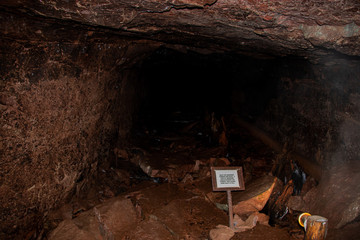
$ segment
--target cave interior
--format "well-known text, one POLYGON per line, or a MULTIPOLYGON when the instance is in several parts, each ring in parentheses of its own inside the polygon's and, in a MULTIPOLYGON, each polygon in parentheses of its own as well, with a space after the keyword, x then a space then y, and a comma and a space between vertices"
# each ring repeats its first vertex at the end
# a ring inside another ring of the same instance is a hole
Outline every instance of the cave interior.
POLYGON ((246 1, 236 4, 231 1, 206 1, 194 0, 158 2, 154 0, 139 1, 39 1, 29 2, 20 0, 0 2, 0 69, 2 78, 0 86, 1 139, 0 198, 0 239, 261 239, 306 239, 307 232, 296 221, 303 211, 328 218, 327 239, 354 239, 360 235, 360 86, 360 4, 354 1, 329 1, 320 6, 314 1, 279 1, 275 4, 264 1, 246 1), (233 192, 233 207, 239 231, 216 226, 228 224, 228 208, 225 192, 212 192, 210 167, 241 167, 246 190, 233 192), (231 234, 223 238, 218 234, 231 234))

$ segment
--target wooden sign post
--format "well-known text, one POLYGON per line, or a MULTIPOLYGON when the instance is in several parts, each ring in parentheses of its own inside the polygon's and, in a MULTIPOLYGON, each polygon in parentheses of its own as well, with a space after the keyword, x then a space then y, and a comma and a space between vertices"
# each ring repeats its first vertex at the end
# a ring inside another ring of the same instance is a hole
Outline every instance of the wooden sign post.
POLYGON ((233 211, 231 191, 245 190, 245 186, 244 184, 242 167, 211 167, 212 183, 213 191, 226 191, 227 195, 229 214, 229 227, 234 230, 233 215, 233 211))

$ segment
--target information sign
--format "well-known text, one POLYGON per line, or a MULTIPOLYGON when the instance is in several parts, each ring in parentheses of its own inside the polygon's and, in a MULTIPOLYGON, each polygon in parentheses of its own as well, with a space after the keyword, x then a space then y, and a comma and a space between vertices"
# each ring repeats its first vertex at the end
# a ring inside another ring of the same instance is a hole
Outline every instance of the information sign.
POLYGON ((240 190, 245 190, 245 186, 244 185, 242 167, 211 167, 212 176, 213 190, 216 191, 225 191, 229 190, 233 191, 240 190))
POLYGON ((213 191, 226 191, 227 193, 228 206, 229 214, 229 228, 234 229, 232 202, 231 191, 244 190, 245 190, 245 186, 244 184, 242 167, 211 167, 212 183, 213 187, 213 191))

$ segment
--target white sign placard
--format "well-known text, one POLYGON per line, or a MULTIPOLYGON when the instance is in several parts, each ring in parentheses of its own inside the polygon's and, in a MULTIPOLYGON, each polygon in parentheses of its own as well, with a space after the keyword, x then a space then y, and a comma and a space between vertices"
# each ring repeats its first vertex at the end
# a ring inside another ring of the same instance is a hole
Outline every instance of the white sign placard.
POLYGON ((236 188, 240 187, 239 179, 238 174, 238 170, 215 170, 216 182, 218 188, 236 188))

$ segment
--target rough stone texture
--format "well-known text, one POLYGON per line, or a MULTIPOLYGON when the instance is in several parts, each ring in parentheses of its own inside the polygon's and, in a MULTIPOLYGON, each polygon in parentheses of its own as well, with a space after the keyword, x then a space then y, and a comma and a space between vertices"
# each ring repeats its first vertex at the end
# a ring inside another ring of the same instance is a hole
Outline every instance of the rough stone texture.
POLYGON ((94 208, 95 216, 98 221, 100 225, 100 231, 103 237, 108 236, 113 236, 116 238, 121 238, 124 232, 132 230, 134 226, 137 222, 137 214, 133 205, 130 199, 116 199, 108 202, 99 207, 94 208))
POLYGON ((227 219, 226 213, 219 209, 217 209, 215 205, 209 202, 202 196, 198 196, 174 185, 170 184, 165 184, 158 187, 145 190, 140 192, 138 202, 142 209, 145 217, 148 216, 162 223, 172 235, 174 239, 186 239, 190 238, 199 239, 205 239, 208 235, 210 230, 218 224, 222 224, 226 223, 227 219))
POLYGON ((235 234, 234 230, 230 228, 227 226, 222 225, 218 225, 216 228, 211 230, 209 234, 211 240, 227 240, 231 239, 234 235, 235 234))
POLYGON ((329 229, 328 234, 327 240, 342 240, 353 239, 360 236, 360 222, 355 222, 346 226, 340 230, 336 229, 329 229))
POLYGON ((231 239, 234 240, 248 239, 259 240, 263 239, 272 240, 287 240, 292 239, 292 237, 285 228, 279 228, 267 226, 259 224, 256 227, 248 231, 236 233, 236 235, 231 239))
POLYGON ((49 239, 54 240, 70 240, 77 236, 77 239, 96 239, 96 240, 103 239, 121 239, 136 226, 138 221, 135 210, 130 199, 125 199, 120 197, 118 198, 114 198, 101 204, 88 211, 83 213, 78 217, 72 220, 67 219, 60 223, 58 227, 50 234, 49 239))
POLYGON ((329 170, 329 172, 319 185, 316 200, 309 204, 312 213, 324 216, 329 219, 329 226, 338 228, 342 228, 347 224, 359 219, 360 213, 360 185, 358 184, 360 180, 360 164, 358 161, 348 164, 338 165, 329 170))
POLYGON ((54 25, 50 23, 44 23, 39 19, 27 20, 18 15, 2 14, 0 27, 1 37, 1 56, 0 111, 1 130, 0 149, 1 154, 0 181, 0 196, 1 216, 0 238, 10 237, 16 231, 19 238, 29 224, 36 227, 45 212, 57 206, 83 188, 87 180, 96 170, 98 161, 105 159, 112 145, 117 138, 124 139, 131 126, 133 110, 136 106, 134 86, 137 74, 128 69, 131 65, 129 60, 134 61, 153 45, 121 40, 114 42, 97 42, 96 38, 90 39, 91 32, 81 30, 69 31, 63 30, 68 26, 54 25), (68 34, 68 41, 60 41, 68 34), (59 40, 54 40, 58 30, 59 40), (33 31, 35 25, 37 30, 33 31))
POLYGON ((233 203, 233 213, 240 215, 249 215, 255 212, 261 211, 264 207, 270 196, 274 188, 276 178, 269 176, 265 176, 255 180, 247 185, 245 191, 234 192, 232 193, 233 203))
POLYGON ((359 102, 360 91, 357 86, 360 79, 359 61, 348 59, 325 59, 317 65, 312 65, 304 61, 286 62, 280 63, 281 76, 277 85, 278 97, 274 99, 268 107, 268 111, 262 118, 261 126, 282 143, 289 142, 289 147, 307 157, 316 161, 321 165, 338 165, 359 159, 360 155, 359 148, 359 126, 360 115, 359 102))
POLYGON ((95 240, 96 238, 90 233, 86 231, 82 230, 75 224, 70 220, 66 220, 62 222, 61 222, 57 228, 52 232, 51 236, 49 236, 49 239, 54 240, 67 240, 71 239, 78 240, 95 240))
POLYGON ((258 219, 258 217, 256 214, 252 214, 244 221, 237 215, 235 215, 234 219, 235 231, 237 232, 241 232, 246 231, 255 227, 257 223, 258 219))
POLYGON ((154 219, 151 218, 138 224, 130 236, 130 239, 134 239, 153 240, 162 239, 166 240, 170 240, 174 239, 174 236, 167 230, 165 225, 158 221, 154 219))
MULTIPOLYGON (((147 51, 160 44, 120 37, 138 37, 191 46, 204 53, 230 51, 256 56, 293 54, 312 58, 317 65, 311 65, 304 60, 284 59, 272 63, 251 61, 253 72, 245 71, 234 83, 244 83, 243 78, 247 79, 248 89, 253 89, 242 97, 253 96, 247 99, 257 111, 258 123, 282 143, 288 142, 297 151, 323 165, 336 167, 359 159, 360 94, 358 86, 360 73, 358 58, 354 57, 346 59, 337 53, 360 56, 360 3, 354 0, 308 1, 285 0, 279 1, 254 0, 236 1, 229 0, 125 1, 43 1, 5 0, 0 3, 0 71, 2 78, 0 89, 1 130, 0 149, 1 154, 0 179, 1 231, 5 234, 20 233, 24 226, 30 223, 36 225, 46 211, 56 206, 84 186, 87 178, 96 170, 97 162, 105 158, 114 140, 126 136, 131 125, 135 90, 137 75, 128 68, 141 59, 147 51), (267 99, 258 98, 267 90, 272 91, 276 85, 276 95, 267 95, 267 99), (268 106, 263 101, 273 97, 268 106), (265 115, 260 115, 266 106, 268 111, 265 115), (262 81, 267 75, 269 82, 262 81)), ((322 183, 320 190, 331 199, 335 189, 326 190, 326 183, 322 183)), ((232 103, 246 114, 247 109, 246 102, 232 103)), ((356 207, 358 200, 348 198, 351 204, 356 207)), ((350 210, 348 221, 355 217, 350 210)), ((178 49, 187 50, 182 46, 171 46, 178 49)))
POLYGON ((255 212, 257 213, 252 214, 256 216, 257 216, 258 219, 257 220, 258 223, 264 225, 269 226, 269 216, 263 213, 255 212))
POLYGON ((301 61, 296 64, 289 62, 281 65, 285 68, 278 70, 287 73, 283 74, 278 84, 278 97, 272 101, 267 113, 262 117, 260 125, 282 143, 289 143, 290 148, 323 166, 324 176, 320 183, 316 196, 311 198, 314 206, 311 210, 315 213, 329 218, 330 226, 342 227, 360 215, 358 210, 359 202, 357 181, 356 167, 360 157, 359 146, 360 117, 359 98, 360 94, 358 86, 360 78, 360 63, 355 59, 325 59, 316 65, 311 65, 305 62, 301 61))
POLYGON ((202 48, 206 47, 219 50, 247 51, 252 50, 270 52, 278 54, 297 53, 308 55, 315 50, 319 54, 323 53, 322 48, 333 50, 351 55, 360 55, 360 13, 360 3, 355 0, 342 1, 338 0, 324 1, 308 1, 284 0, 280 1, 254 0, 235 1, 231 0, 187 0, 165 1, 148 0, 142 1, 137 0, 115 1, 90 0, 84 1, 26 1, 22 0, 14 1, 6 0, 0 4, 5 7, 15 8, 28 13, 65 20, 70 20, 94 26, 103 26, 114 29, 121 34, 156 39, 166 42, 186 44, 202 48))
POLYGON ((198 196, 176 185, 170 184, 164 184, 160 185, 154 185, 144 189, 124 195, 116 197, 92 208, 92 209, 82 213, 77 217, 71 220, 65 220, 50 234, 49 239, 55 240, 60 239, 67 240, 73 239, 69 233, 69 231, 80 238, 89 234, 98 240, 105 239, 146 239, 150 240, 167 239, 204 239, 208 238, 209 231, 217 225, 227 223, 227 218, 226 213, 218 209, 212 204, 206 201, 202 196, 198 196))

